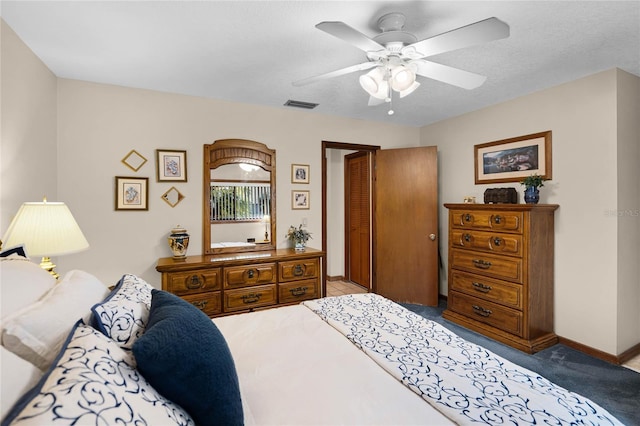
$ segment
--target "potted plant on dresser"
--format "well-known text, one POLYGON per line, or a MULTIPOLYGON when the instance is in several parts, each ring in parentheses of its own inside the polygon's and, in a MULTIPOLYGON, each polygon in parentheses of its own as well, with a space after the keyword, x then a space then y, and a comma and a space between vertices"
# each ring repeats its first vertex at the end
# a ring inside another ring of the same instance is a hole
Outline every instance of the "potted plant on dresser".
POLYGON ((530 204, 537 204, 539 201, 539 188, 544 186, 544 181, 549 180, 542 176, 535 174, 528 176, 521 181, 521 184, 525 186, 524 197, 525 203, 530 204))
POLYGON ((306 246, 307 241, 311 238, 311 233, 305 229, 303 229, 303 225, 301 223, 298 227, 290 226, 286 235, 286 238, 292 242, 296 251, 304 251, 306 246))

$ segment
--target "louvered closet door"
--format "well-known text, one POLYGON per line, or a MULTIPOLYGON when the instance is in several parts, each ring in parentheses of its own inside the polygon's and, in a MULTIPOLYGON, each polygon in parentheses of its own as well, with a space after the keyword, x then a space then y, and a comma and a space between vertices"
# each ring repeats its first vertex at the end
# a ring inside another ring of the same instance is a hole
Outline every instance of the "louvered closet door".
POLYGON ((370 177, 369 154, 365 152, 359 152, 345 156, 345 192, 346 218, 345 222, 346 238, 345 242, 347 257, 345 264, 345 272, 349 280, 370 289, 370 235, 371 231, 370 204, 370 177))

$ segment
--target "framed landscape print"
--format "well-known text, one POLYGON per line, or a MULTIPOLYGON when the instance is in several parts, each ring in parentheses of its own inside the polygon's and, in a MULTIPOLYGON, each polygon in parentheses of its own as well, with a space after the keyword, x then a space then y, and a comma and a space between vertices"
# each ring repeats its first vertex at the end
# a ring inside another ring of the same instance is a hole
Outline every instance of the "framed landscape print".
POLYGON ((521 182, 525 177, 535 174, 539 175, 548 180, 552 178, 551 130, 538 133, 502 140, 482 144, 474 146, 475 184, 501 183, 508 182, 521 182))
POLYGON ((304 183, 309 184, 309 165, 292 164, 291 177, 291 183, 304 183))
POLYGON ((292 209, 296 210, 299 209, 310 209, 310 191, 306 190, 302 191, 294 190, 292 192, 292 209))
POLYGON ((173 182, 187 182, 187 156, 186 151, 174 150, 156 150, 156 159, 157 181, 162 182, 168 181, 173 182))
POLYGON ((121 177, 117 176, 115 179, 115 210, 148 210, 148 178, 130 177, 121 177))

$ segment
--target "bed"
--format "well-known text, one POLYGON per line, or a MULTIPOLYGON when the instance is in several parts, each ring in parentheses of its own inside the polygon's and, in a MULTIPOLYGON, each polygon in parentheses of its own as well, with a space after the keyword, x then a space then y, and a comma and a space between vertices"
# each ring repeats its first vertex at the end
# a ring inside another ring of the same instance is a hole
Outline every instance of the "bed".
POLYGON ((221 425, 245 424, 250 425, 554 424, 619 425, 620 421, 596 404, 455 335, 438 324, 428 320, 381 296, 370 294, 329 297, 268 310, 211 319, 176 296, 156 289, 140 278, 126 273, 112 290, 84 271, 70 271, 56 284, 36 264, 14 255, 12 260, 2 259, 2 425, 84 424, 221 425))

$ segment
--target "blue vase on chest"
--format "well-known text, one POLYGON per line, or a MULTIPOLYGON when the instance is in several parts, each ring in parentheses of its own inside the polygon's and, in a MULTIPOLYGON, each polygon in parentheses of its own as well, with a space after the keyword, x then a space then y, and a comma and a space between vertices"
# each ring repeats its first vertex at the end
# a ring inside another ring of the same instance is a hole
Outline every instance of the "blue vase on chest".
POLYGON ((530 204, 537 204, 539 201, 539 191, 538 187, 530 186, 525 188, 524 195, 525 203, 530 204))

